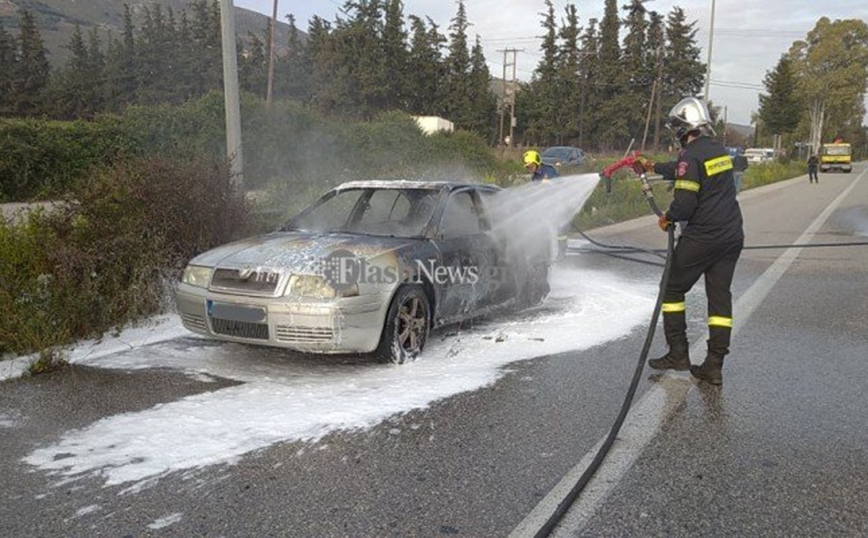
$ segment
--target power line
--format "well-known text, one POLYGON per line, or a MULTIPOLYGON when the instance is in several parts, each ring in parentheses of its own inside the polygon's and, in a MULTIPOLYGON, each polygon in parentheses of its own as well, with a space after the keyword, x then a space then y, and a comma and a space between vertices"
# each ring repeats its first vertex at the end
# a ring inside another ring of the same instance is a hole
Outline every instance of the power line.
MULTIPOLYGON (((781 36, 786 37, 791 36, 800 37, 807 36, 808 31, 790 30, 781 30, 766 28, 718 28, 714 30, 716 34, 725 35, 739 35, 750 36, 773 37, 781 36)), ((701 34, 710 31, 703 28, 698 30, 701 34)))
POLYGON ((732 81, 716 80, 712 79, 711 81, 712 83, 728 85, 737 85, 755 87, 760 89, 764 89, 766 87, 762 84, 758 83, 743 82, 737 81, 732 81))
POLYGON ((765 88, 753 87, 754 86, 737 85, 723 84, 711 81, 710 84, 714 86, 731 89, 740 89, 754 91, 763 91, 765 88))

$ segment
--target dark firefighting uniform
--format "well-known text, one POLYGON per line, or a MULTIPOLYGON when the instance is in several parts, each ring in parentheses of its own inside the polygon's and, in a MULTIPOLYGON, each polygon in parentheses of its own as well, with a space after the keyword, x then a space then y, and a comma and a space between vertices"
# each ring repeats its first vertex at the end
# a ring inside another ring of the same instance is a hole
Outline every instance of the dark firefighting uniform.
POLYGON ((557 178, 559 175, 557 171, 553 166, 546 164, 539 164, 537 171, 532 174, 531 181, 535 182, 544 180, 549 179, 557 178))
POLYGON ((724 146, 703 135, 689 143, 676 161, 655 164, 654 170, 668 180, 674 180, 674 199, 665 215, 670 222, 687 222, 675 248, 671 271, 662 306, 664 317, 664 333, 671 350, 687 351, 685 295, 704 274, 708 306, 708 323, 709 329, 708 352, 723 357, 729 352, 732 323, 732 301, 730 288, 736 264, 742 250, 744 239, 742 215, 737 201, 733 175, 733 163, 724 146))

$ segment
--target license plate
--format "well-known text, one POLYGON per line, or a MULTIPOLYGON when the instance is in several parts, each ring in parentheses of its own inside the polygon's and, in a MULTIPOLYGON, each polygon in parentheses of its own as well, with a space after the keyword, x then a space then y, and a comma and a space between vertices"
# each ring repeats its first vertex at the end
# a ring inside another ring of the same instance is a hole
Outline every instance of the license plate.
POLYGON ((262 323, 266 321, 266 310, 262 307, 258 307, 232 304, 222 303, 206 300, 207 316, 224 320, 253 323, 262 323))

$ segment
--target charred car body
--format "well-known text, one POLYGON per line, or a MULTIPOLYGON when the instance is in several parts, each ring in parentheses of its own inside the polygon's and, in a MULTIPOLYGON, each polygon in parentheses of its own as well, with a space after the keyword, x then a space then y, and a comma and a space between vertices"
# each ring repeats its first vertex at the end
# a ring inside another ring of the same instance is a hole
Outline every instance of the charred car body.
POLYGON ((535 305, 547 295, 550 256, 545 245, 538 251, 509 243, 511 238, 496 227, 498 187, 471 183, 390 181, 386 182, 350 182, 331 191, 276 232, 231 243, 202 254, 191 260, 176 288, 177 305, 184 326, 193 332, 224 340, 284 347, 312 353, 375 353, 384 362, 403 363, 414 359, 422 350, 431 327, 469 319, 505 307, 535 305))

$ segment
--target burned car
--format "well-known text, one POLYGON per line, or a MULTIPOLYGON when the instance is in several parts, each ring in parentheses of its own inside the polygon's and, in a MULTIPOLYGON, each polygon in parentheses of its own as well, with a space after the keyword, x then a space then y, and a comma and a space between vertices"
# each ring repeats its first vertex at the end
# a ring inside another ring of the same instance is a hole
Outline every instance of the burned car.
POLYGON ((401 364, 413 360, 420 354, 432 327, 458 322, 504 308, 529 306, 540 302, 548 292, 549 251, 510 244, 509 233, 499 233, 493 217, 499 188, 489 185, 454 182, 367 181, 346 183, 329 192, 275 232, 227 244, 204 253, 191 260, 176 288, 177 307, 184 326, 192 332, 223 340, 283 347, 311 353, 375 353, 382 362, 401 364))

